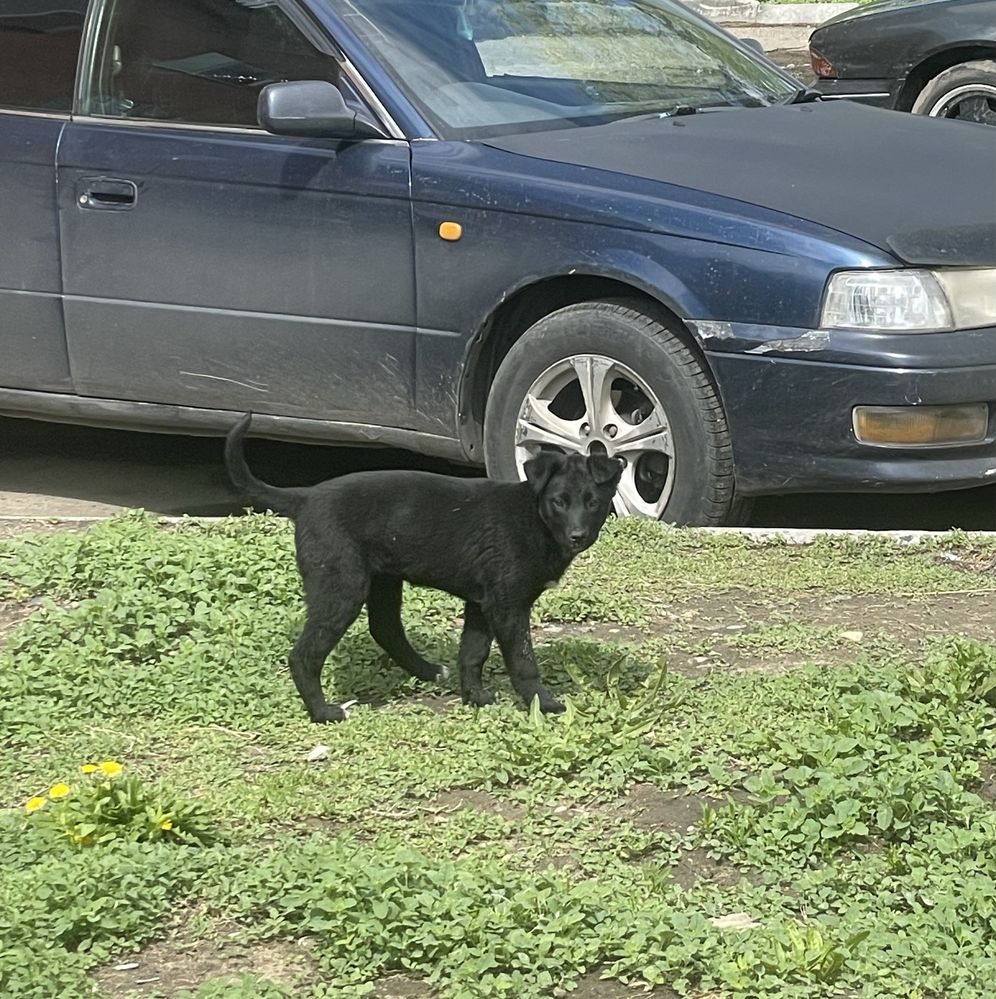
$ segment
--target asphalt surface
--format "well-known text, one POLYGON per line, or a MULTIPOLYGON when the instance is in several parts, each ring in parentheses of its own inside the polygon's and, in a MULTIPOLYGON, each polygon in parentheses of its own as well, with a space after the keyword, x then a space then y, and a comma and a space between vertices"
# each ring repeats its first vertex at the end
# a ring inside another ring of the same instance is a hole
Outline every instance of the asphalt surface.
MULTIPOLYGON (((53 517, 101 516, 139 507, 155 514, 213 516, 240 512, 240 501, 230 488, 223 469, 221 440, 103 430, 0 418, 0 516, 53 517)), ((755 505, 751 525, 772 527, 937 530, 958 527, 967 530, 996 530, 996 486, 938 495, 797 496, 760 499, 755 505)), ((415 467, 461 475, 478 474, 471 470, 397 450, 316 447, 250 439, 248 446, 249 461, 260 476, 277 484, 308 484, 355 470, 385 467, 415 467)))
POLYGON ((774 49, 767 52, 768 56, 803 82, 808 83, 812 82, 814 75, 812 71, 808 49, 774 49))

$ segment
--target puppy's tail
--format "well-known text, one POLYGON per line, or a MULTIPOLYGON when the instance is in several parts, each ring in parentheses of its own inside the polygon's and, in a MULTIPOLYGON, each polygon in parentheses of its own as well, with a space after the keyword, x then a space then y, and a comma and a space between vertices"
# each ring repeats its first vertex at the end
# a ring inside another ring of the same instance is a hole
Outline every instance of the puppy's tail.
POLYGON ((290 518, 295 517, 303 503, 303 492, 298 489, 275 487, 255 477, 249 468, 244 456, 244 442, 252 420, 252 412, 245 415, 227 434, 225 444, 225 464, 230 479, 240 495, 254 507, 261 509, 267 509, 290 518))

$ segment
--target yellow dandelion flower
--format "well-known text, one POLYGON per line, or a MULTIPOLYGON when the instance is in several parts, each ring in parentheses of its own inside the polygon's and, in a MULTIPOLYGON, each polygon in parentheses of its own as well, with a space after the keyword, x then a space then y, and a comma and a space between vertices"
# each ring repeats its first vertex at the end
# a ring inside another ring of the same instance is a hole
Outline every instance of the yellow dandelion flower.
POLYGON ((113 761, 104 761, 99 764, 99 768, 102 774, 109 778, 117 777, 122 772, 123 768, 120 763, 113 761))
POLYGON ((85 774, 91 774, 97 771, 98 767, 94 764, 90 763, 86 763, 80 767, 80 771, 85 774))
POLYGON ((45 798, 38 796, 32 796, 25 804, 25 809, 28 813, 32 813, 42 808, 46 803, 45 798))
POLYGON ((173 827, 173 823, 169 818, 165 818, 160 824, 160 828, 165 831, 170 831, 173 827))
POLYGON ((71 792, 71 788, 66 783, 57 783, 51 787, 48 793, 49 797, 53 800, 59 800, 68 796, 71 792))

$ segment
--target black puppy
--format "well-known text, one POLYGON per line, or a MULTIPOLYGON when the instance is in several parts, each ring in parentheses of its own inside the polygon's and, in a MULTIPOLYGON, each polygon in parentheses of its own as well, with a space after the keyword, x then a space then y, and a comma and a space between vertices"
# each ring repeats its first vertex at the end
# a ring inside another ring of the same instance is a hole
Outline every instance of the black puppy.
POLYGON ((545 452, 525 464, 526 482, 512 483, 460 478, 415 471, 360 472, 305 488, 276 488, 257 479, 245 463, 243 443, 252 418, 249 413, 227 434, 225 464, 234 485, 255 507, 266 508, 295 520, 296 554, 306 602, 306 623, 288 659, 293 678, 313 722, 342 721, 344 710, 325 701, 320 678, 326 658, 367 603, 370 635, 402 669, 422 680, 436 680, 442 669, 424 659, 409 645, 400 617, 403 581, 447 591, 465 601, 464 624, 458 657, 463 702, 480 706, 493 703, 494 697, 482 684, 482 669, 496 637, 514 688, 528 705, 536 696, 543 712, 562 712, 563 706, 541 685, 530 636, 530 608, 543 590, 559 580, 575 556, 594 542, 608 514, 623 467, 620 461, 603 455, 584 457, 545 452))

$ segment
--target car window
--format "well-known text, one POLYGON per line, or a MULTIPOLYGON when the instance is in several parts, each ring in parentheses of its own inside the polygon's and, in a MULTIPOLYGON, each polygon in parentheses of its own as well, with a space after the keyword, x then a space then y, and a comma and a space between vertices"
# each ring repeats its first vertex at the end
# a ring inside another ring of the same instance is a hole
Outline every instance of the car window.
POLYGON ((74 84, 81 39, 86 0, 4 0, 0 5, 0 108, 56 113, 68 113, 72 107, 74 84))
POLYGON ((88 86, 84 91, 83 112, 90 115, 190 124, 256 127, 259 90, 269 83, 297 80, 325 80, 339 85, 338 65, 332 54, 317 47, 314 39, 303 32, 293 6, 281 0, 107 0, 102 17, 88 86))
POLYGON ((328 0, 343 19, 359 35, 432 124, 446 136, 485 136, 503 131, 591 124, 646 112, 668 112, 680 107, 761 107, 782 99, 796 89, 778 70, 734 42, 711 23, 672 0, 328 0))

